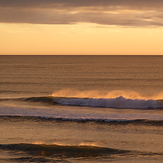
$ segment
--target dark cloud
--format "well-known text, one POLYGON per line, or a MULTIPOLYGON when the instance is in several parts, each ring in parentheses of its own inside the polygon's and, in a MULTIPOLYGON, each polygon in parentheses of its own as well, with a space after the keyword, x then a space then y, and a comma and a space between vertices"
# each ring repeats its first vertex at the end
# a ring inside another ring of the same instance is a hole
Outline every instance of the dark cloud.
POLYGON ((41 7, 49 7, 47 8, 54 7, 86 7, 103 6, 103 7, 110 6, 115 6, 130 7, 134 8, 136 7, 151 8, 158 7, 162 8, 163 2, 162 0, 0 0, 0 6, 3 7, 41 7))
POLYGON ((93 23, 108 25, 133 26, 163 26, 163 13, 162 8, 163 4, 163 0, 103 0, 0 0, 0 22, 11 23, 22 23, 45 24, 69 24, 82 22, 93 23))

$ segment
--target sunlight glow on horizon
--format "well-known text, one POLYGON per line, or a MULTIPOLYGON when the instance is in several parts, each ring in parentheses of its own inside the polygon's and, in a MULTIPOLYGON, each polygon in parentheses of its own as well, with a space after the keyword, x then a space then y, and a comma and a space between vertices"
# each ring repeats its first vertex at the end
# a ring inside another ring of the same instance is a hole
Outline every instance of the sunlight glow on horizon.
POLYGON ((99 25, 91 23, 88 23, 57 25, 27 24, 1 23, 0 26, 0 55, 14 55, 18 54, 45 55, 93 55, 163 55, 162 41, 163 43, 163 31, 161 27, 152 28, 138 27, 123 27, 119 26, 99 25))

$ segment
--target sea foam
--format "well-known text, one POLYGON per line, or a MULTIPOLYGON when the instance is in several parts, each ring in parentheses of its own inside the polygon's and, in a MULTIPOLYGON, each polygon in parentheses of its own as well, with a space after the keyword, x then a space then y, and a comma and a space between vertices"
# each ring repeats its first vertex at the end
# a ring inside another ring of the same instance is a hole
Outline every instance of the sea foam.
POLYGON ((160 106, 158 102, 156 100, 148 99, 149 100, 141 99, 129 99, 122 97, 124 96, 118 96, 120 97, 106 99, 104 98, 66 98, 60 99, 56 101, 55 100, 55 98, 53 101, 58 103, 63 105, 80 106, 100 107, 111 108, 126 108, 126 109, 130 108, 134 109, 139 108, 137 109, 150 108, 156 108, 160 106))

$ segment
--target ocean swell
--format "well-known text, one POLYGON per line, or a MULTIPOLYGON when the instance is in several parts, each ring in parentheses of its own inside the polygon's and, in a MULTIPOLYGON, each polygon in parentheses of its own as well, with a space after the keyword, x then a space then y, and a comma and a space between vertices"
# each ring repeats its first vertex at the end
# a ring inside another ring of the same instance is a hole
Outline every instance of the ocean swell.
POLYGON ((73 146, 67 145, 63 145, 49 144, 51 145, 43 144, 30 144, 23 143, 19 144, 0 144, 0 149, 4 150, 17 151, 26 152, 29 154, 37 156, 55 156, 74 157, 95 157, 103 155, 120 154, 118 155, 126 154, 130 154, 131 151, 127 150, 122 150, 110 148, 95 146, 87 146, 79 145, 73 146))

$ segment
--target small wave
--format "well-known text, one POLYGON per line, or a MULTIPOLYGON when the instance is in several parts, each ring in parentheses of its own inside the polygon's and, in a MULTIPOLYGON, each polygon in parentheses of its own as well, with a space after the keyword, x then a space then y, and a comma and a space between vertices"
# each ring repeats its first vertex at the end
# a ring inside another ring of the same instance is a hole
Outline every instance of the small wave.
POLYGON ((97 107, 114 108, 121 108, 130 109, 128 108, 137 109, 156 108, 157 108, 161 107, 160 102, 151 99, 147 100, 141 99, 127 99, 122 96, 119 96, 119 97, 107 99, 103 98, 65 98, 61 99, 53 98, 53 102, 64 105, 79 106, 84 106, 97 107))
POLYGON ((50 145, 44 144, 30 144, 22 143, 20 144, 2 144, 0 145, 0 149, 7 150, 16 151, 20 151, 27 152, 28 154, 40 156, 57 156, 76 157, 94 157, 103 155, 120 154, 126 154, 131 152, 128 150, 122 150, 110 148, 95 146, 78 145, 74 146, 66 145, 58 145, 54 144, 50 145))
MULTIPOLYGON (((48 161, 44 159, 47 158, 52 158, 57 157, 66 158, 72 158, 89 157, 93 158, 106 157, 104 158, 110 157, 108 158, 115 156, 140 156, 142 155, 143 157, 146 156, 163 156, 163 153, 156 153, 139 151, 125 150, 121 149, 117 149, 105 147, 96 146, 78 145, 74 145, 76 146, 69 145, 45 144, 34 144, 36 143, 30 144, 25 143, 21 143, 19 144, 0 144, 0 149, 3 150, 23 152, 31 155, 32 156, 37 156, 37 162, 38 161, 48 161)), ((22 158, 19 158, 20 161, 25 160, 25 161, 32 160, 34 160, 30 157, 26 157, 22 158)), ((35 161, 36 159, 36 158, 34 159, 35 161)))
POLYGON ((139 119, 128 120, 124 119, 97 119, 89 118, 91 119, 83 118, 56 118, 50 117, 32 116, 14 116, 6 115, 4 116, 0 116, 0 122, 3 121, 24 121, 43 122, 54 122, 61 123, 66 122, 86 123, 90 123, 88 122, 100 124, 117 125, 129 125, 129 124, 133 125, 137 125, 154 126, 158 126, 162 127, 163 125, 163 120, 157 120, 139 119))

